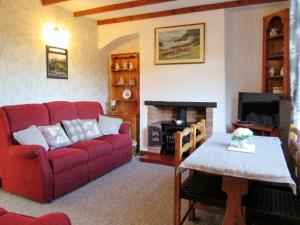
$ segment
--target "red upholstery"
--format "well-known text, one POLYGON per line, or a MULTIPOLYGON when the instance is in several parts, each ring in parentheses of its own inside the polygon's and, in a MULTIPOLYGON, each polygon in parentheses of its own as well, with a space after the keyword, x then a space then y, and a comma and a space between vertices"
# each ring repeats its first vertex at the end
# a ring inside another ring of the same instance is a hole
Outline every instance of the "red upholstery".
POLYGON ((89 174, 88 165, 86 164, 82 164, 80 165, 72 168, 68 170, 63 171, 60 173, 54 175, 54 198, 57 198, 78 188, 82 186, 88 182, 89 178, 89 174))
POLYGON ((82 149, 86 151, 90 160, 92 160, 104 155, 111 154, 112 152, 112 146, 110 143, 102 141, 90 140, 84 140, 86 141, 81 141, 71 145, 70 147, 75 148, 82 149))
POLYGON ((9 123, 11 131, 13 132, 17 131, 22 130, 32 125, 38 125, 42 126, 45 125, 49 125, 49 120, 48 111, 44 104, 26 104, 25 105, 21 105, 5 106, 3 108, 7 116, 9 123))
POLYGON ((108 135, 102 136, 98 138, 97 139, 97 140, 106 141, 112 144, 113 148, 114 151, 123 148, 121 147, 131 146, 132 142, 132 141, 131 137, 127 134, 118 134, 116 135, 108 135))
POLYGON ((51 213, 38 218, 36 218, 24 215, 8 212, 0 207, 0 225, 71 225, 71 222, 67 215, 63 214, 64 213, 51 213))
POLYGON ((2 171, 1 166, 5 161, 6 152, 5 149, 8 149, 11 144, 11 138, 9 124, 5 113, 3 109, 0 108, 0 177, 2 177, 2 171))
POLYGON ((38 201, 43 202, 47 202, 53 198, 53 177, 46 153, 44 149, 40 146, 22 145, 13 145, 8 148, 4 149, 5 153, 5 160, 1 166, 2 174, 2 182, 3 190, 11 192, 38 201))
POLYGON ((54 102, 50 102, 46 103, 45 104, 49 110, 50 124, 55 124, 61 121, 62 120, 70 120, 77 119, 77 111, 74 103, 62 101, 58 101, 54 102))
POLYGON ((65 214, 56 212, 57 213, 51 213, 38 218, 29 225, 71 225, 71 221, 70 220, 65 214))
POLYGON ((79 102, 75 102, 75 105, 77 110, 78 118, 81 119, 98 119, 99 114, 103 114, 103 109, 99 102, 88 102, 83 101, 79 102))
POLYGON ((47 154, 53 173, 56 174, 61 172, 86 163, 88 160, 88 155, 84 150, 72 148, 60 148, 50 151, 48 151, 47 154))
POLYGON ((76 103, 58 101, 42 104, 32 104, 12 106, 6 106, 0 109, 0 173, 2 181, 3 190, 40 202, 48 202, 67 193, 108 172, 114 168, 123 164, 131 159, 131 139, 129 135, 128 125, 122 125, 120 129, 121 134, 115 135, 109 135, 102 137, 97 140, 91 140, 79 142, 67 147, 46 152, 41 146, 29 145, 17 145, 12 138, 12 132, 24 129, 31 125, 45 125, 54 124, 62 120, 81 119, 96 119, 103 110, 100 104, 96 102, 74 102, 76 103))
MULTIPOLYGON (((8 120, 4 110, 0 108, 0 125, 1 123, 0 130, 0 147, 5 147, 5 148, 9 147, 10 144, 11 146, 11 139, 10 141, 11 135, 11 133, 8 120)), ((1 153, 0 151, 0 164, 1 162, 1 153)))
POLYGON ((131 160, 132 154, 132 150, 131 146, 127 146, 113 152, 113 164, 114 168, 118 167, 118 166, 122 165, 131 160))
POLYGON ((102 155, 104 156, 95 159, 88 162, 89 175, 89 179, 90 181, 95 179, 101 176, 110 171, 114 168, 114 161, 113 154, 109 154, 105 155, 102 155))
POLYGON ((120 127, 119 132, 121 134, 130 134, 130 131, 131 125, 127 123, 122 123, 120 127))

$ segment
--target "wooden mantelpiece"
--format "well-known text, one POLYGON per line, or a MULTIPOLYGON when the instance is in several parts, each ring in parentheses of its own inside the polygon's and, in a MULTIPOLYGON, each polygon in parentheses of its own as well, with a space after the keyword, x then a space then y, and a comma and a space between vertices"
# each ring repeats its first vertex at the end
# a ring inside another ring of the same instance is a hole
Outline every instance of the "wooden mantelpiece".
POLYGON ((217 103, 215 102, 184 102, 166 101, 145 101, 145 105, 162 106, 180 107, 202 107, 215 108, 217 107, 217 103))

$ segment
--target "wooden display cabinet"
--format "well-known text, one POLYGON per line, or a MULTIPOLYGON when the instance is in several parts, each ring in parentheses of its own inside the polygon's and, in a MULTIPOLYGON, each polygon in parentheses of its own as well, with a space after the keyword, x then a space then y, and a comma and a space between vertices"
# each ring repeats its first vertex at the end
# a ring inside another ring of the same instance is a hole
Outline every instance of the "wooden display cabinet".
POLYGON ((133 140, 138 140, 138 132, 137 128, 138 128, 137 116, 133 114, 118 114, 110 112, 107 114, 112 117, 119 118, 120 118, 124 121, 123 122, 131 125, 130 134, 133 140))
POLYGON ((110 105, 111 109, 109 115, 115 117, 121 118, 126 122, 131 124, 131 134, 133 139, 139 143, 139 116, 140 98, 139 87, 140 83, 139 74, 139 53, 126 53, 124 54, 111 54, 111 60, 110 85, 110 105), (115 102, 115 107, 111 104, 115 102))
POLYGON ((263 92, 279 94, 284 97, 289 97, 290 95, 289 53, 289 8, 267 16, 263 18, 263 59, 262 90, 263 92))

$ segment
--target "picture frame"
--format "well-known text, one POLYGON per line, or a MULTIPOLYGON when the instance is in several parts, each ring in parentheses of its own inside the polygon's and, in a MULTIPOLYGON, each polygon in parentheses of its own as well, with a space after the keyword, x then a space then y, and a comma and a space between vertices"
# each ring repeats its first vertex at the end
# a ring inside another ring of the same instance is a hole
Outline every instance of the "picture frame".
POLYGON ((56 79, 68 79, 68 50, 66 49, 50 46, 46 46, 47 72, 47 78, 56 79))
POLYGON ((205 23, 199 23, 195 24, 181 25, 175 26, 155 28, 155 58, 154 60, 156 65, 171 64, 177 64, 200 63, 205 63, 205 23))

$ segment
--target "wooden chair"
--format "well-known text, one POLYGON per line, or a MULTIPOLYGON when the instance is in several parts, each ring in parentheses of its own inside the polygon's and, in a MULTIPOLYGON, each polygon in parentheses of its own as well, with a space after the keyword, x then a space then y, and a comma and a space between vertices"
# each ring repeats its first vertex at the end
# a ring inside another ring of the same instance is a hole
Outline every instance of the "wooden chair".
POLYGON ((203 118, 201 121, 195 124, 192 124, 191 127, 193 131, 193 148, 194 150, 198 147, 204 142, 205 142, 206 138, 206 122, 203 118))
POLYGON ((293 171, 298 188, 298 192, 296 196, 289 190, 281 189, 277 187, 267 186, 255 186, 250 188, 249 193, 247 199, 247 204, 246 208, 247 212, 247 225, 255 224, 290 225, 300 225, 300 199, 299 195, 300 193, 299 188, 300 162, 299 154, 300 148, 300 136, 299 130, 292 126, 290 130, 289 139, 289 144, 290 162, 293 167, 293 171))
MULTIPOLYGON (((193 211, 198 202, 208 207, 219 208, 225 208, 226 195, 222 191, 222 185, 221 180, 219 177, 211 175, 199 173, 194 173, 190 171, 186 179, 182 183, 182 173, 179 173, 178 168, 183 159, 182 155, 186 152, 192 153, 195 148, 195 137, 200 136, 194 134, 196 133, 195 124, 189 128, 185 128, 182 132, 178 131, 175 137, 175 169, 174 192, 174 225, 182 225, 189 214, 191 219, 193 216, 193 211), (185 199, 189 201, 189 205, 188 209, 181 220, 181 199, 185 199)), ((203 131, 206 125, 202 126, 202 132, 200 132, 204 138, 205 130, 203 131)))

